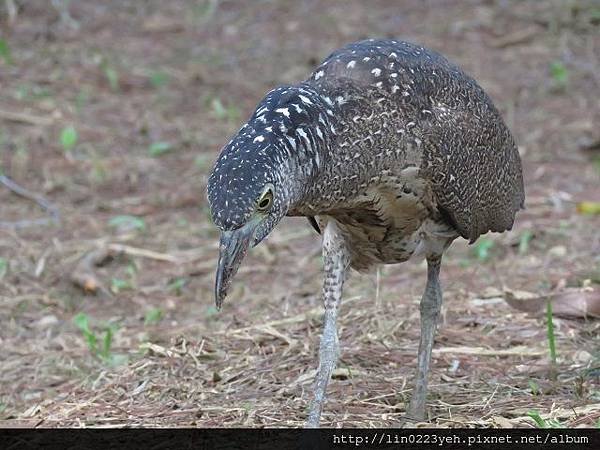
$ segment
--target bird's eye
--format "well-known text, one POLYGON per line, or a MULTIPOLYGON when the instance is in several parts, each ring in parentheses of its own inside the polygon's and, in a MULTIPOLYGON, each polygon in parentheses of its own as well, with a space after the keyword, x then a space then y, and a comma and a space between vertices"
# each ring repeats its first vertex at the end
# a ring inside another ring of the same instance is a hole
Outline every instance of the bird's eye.
POLYGON ((273 194, 271 189, 267 189, 263 194, 258 201, 257 207, 259 211, 266 211, 271 206, 273 198, 273 194))

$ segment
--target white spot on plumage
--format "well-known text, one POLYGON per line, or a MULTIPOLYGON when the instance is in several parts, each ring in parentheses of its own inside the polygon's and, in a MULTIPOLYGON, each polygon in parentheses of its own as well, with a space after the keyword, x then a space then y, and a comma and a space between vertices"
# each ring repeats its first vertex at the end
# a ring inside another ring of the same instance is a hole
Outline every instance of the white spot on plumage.
POLYGON ((299 95, 300 100, 304 103, 307 104, 311 105, 313 104, 311 100, 307 97, 302 95, 299 95))
POLYGON ((264 136, 260 135, 256 137, 255 137, 253 141, 254 143, 259 142, 263 142, 264 140, 264 136))
POLYGON ((282 113, 285 117, 289 117, 290 116, 289 109, 287 108, 279 108, 275 110, 275 112, 282 113))
POLYGON ((305 139, 307 138, 307 134, 306 133, 302 128, 298 128, 296 131, 299 136, 305 139))
POLYGON ((314 79, 317 80, 323 76, 325 71, 321 70, 316 73, 315 74, 314 79))
POLYGON ((357 61, 353 60, 349 62, 348 62, 346 66, 349 69, 353 68, 354 66, 355 68, 356 62, 357 61))
POLYGON ((381 72, 381 69, 377 68, 375 68, 371 70, 371 73, 376 77, 380 76, 381 72))

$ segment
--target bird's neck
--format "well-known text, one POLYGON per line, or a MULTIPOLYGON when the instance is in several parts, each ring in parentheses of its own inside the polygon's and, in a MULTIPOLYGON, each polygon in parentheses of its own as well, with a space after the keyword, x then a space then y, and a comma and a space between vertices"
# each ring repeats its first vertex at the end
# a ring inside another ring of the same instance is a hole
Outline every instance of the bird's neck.
POLYGON ((259 106, 249 122, 256 139, 268 139, 273 145, 271 161, 274 165, 280 186, 286 190, 290 209, 303 202, 312 183, 318 177, 330 154, 330 150, 336 137, 336 101, 318 92, 311 85, 301 84, 302 85, 279 88, 271 92, 259 106))

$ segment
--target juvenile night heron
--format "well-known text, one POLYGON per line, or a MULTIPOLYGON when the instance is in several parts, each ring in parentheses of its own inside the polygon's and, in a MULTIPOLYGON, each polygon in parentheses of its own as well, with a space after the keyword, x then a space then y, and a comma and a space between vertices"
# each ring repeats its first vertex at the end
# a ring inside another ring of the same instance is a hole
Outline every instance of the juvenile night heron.
POLYGON ((320 345, 319 364, 307 426, 318 427, 327 387, 339 355, 336 321, 344 281, 350 267, 363 272, 379 264, 399 263, 419 254, 424 255, 428 266, 426 288, 420 304, 421 329, 415 385, 407 417, 423 420, 432 347, 442 300, 439 276, 442 254, 459 235, 473 243, 482 233, 511 230, 516 212, 525 204, 521 164, 513 137, 489 97, 474 80, 439 54, 419 46, 394 40, 368 40, 356 42, 334 52, 301 84, 279 87, 269 92, 237 135, 224 147, 209 178, 208 195, 213 221, 221 229, 220 250, 215 289, 217 307, 221 306, 230 283, 250 245, 258 245, 284 216, 305 216, 323 236, 324 280, 324 327, 320 345))

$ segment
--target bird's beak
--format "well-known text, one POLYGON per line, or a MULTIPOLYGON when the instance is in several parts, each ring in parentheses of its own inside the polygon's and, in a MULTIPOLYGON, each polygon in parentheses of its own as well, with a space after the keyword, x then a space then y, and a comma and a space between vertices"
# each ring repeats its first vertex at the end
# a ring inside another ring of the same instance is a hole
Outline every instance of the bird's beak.
POLYGON ((240 265, 246 253, 253 238, 256 229, 260 222, 260 217, 255 217, 239 229, 228 231, 222 231, 220 239, 219 258, 216 276, 215 291, 216 308, 220 309, 230 284, 240 265))

